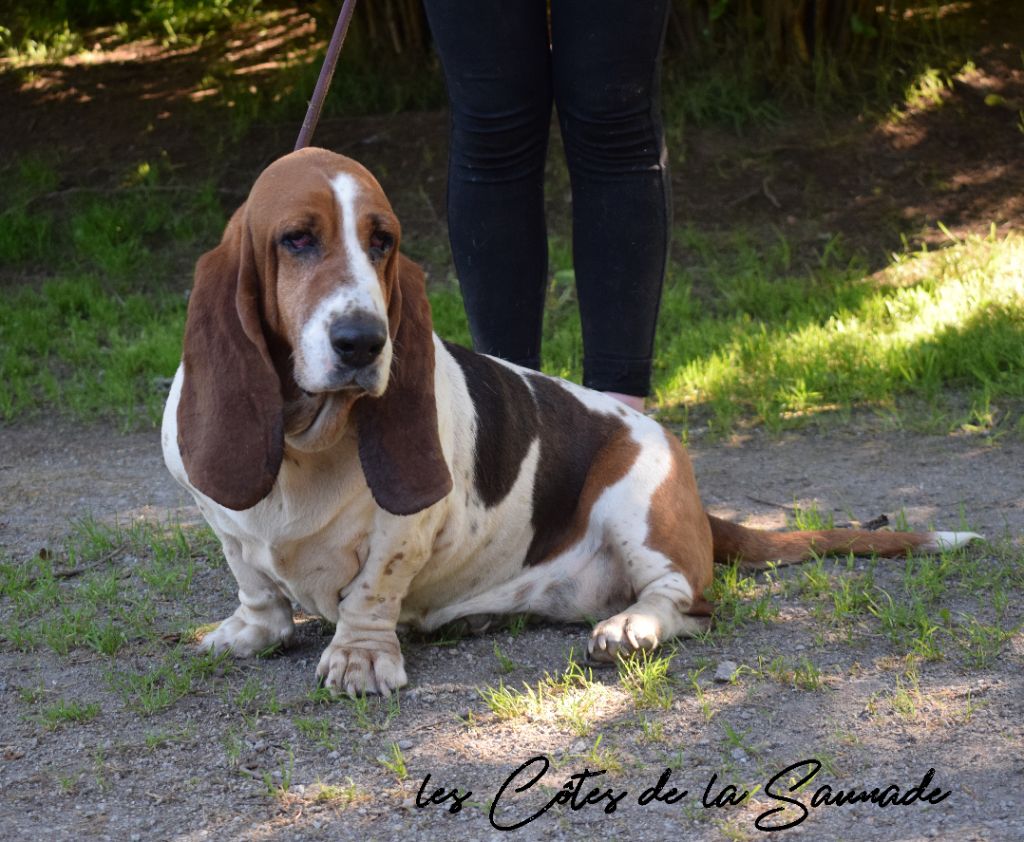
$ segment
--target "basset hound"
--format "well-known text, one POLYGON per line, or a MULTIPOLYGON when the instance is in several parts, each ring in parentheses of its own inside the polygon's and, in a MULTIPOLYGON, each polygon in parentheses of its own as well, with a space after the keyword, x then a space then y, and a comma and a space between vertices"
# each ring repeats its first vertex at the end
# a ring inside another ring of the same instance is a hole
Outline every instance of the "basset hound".
POLYGON ((183 356, 164 411, 161 442, 168 470, 192 495, 218 537, 238 585, 239 607, 199 644, 245 657, 291 640, 294 604, 335 624, 336 632, 319 661, 317 675, 333 692, 386 694, 408 683, 396 628, 401 623, 429 630, 459 619, 521 612, 570 623, 603 616, 589 637, 589 656, 605 661, 709 628, 711 607, 704 597, 716 561, 788 562, 829 551, 891 555, 961 546, 976 535, 963 532, 888 533, 845 530, 775 533, 747 529, 704 513, 688 455, 676 437, 653 420, 600 393, 446 343, 433 334, 422 270, 400 253, 401 228, 378 182, 358 162, 313 147, 281 157, 260 175, 245 202, 231 217, 220 244, 198 260, 185 329, 183 356))

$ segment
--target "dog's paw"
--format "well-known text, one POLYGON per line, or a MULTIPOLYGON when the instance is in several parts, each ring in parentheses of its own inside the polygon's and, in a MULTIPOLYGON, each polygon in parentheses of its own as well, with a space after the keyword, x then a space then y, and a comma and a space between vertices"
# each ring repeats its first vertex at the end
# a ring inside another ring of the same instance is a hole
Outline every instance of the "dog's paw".
POLYGON ((199 649, 216 653, 229 652, 236 657, 250 657, 279 645, 288 645, 294 633, 294 624, 290 616, 286 618, 276 618, 276 622, 259 622, 241 617, 238 612, 226 619, 214 630, 206 635, 198 644, 199 649))
POLYGON ((588 645, 588 656, 594 661, 613 661, 619 656, 628 656, 639 650, 654 650, 660 642, 660 623, 657 618, 649 614, 642 613, 622 612, 600 623, 593 629, 588 645))
POLYGON ((334 694, 339 695, 343 693, 353 697, 366 694, 388 695, 408 683, 397 635, 392 632, 386 640, 383 635, 371 641, 362 639, 356 644, 332 641, 321 657, 316 674, 319 681, 334 694))

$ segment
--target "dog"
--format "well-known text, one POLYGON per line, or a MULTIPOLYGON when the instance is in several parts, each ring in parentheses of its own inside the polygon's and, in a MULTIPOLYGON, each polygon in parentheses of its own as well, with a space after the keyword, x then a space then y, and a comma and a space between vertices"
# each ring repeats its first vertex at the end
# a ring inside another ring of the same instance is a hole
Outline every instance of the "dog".
POLYGON ((399 623, 431 631, 456 619, 522 613, 573 623, 604 616, 589 635, 588 656, 609 662, 709 628, 712 607, 705 598, 716 561, 792 562, 825 552, 890 555, 956 548, 979 536, 965 532, 894 533, 847 530, 777 533, 747 529, 704 513, 689 457, 677 437, 647 416, 597 392, 449 344, 434 335, 422 270, 402 254, 400 225, 378 181, 355 160, 311 147, 277 159, 258 177, 245 203, 232 215, 219 245, 199 259, 188 307, 182 356, 163 415, 162 448, 169 471, 192 495, 218 538, 238 585, 239 607, 199 644, 243 658, 291 641, 294 604, 335 624, 336 631, 318 663, 317 676, 335 694, 389 693, 408 683, 397 631, 399 623))

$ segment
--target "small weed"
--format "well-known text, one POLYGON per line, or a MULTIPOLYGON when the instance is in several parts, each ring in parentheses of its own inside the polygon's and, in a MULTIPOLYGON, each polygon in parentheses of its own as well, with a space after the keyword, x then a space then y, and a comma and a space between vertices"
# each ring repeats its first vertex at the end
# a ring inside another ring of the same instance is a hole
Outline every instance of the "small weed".
POLYGON ((36 718, 40 725, 47 730, 55 730, 69 724, 81 724, 96 718, 100 714, 101 708, 98 703, 85 704, 78 702, 61 699, 54 703, 45 707, 36 718))
POLYGON ((290 745, 287 750, 287 762, 281 764, 275 772, 263 771, 262 779, 267 797, 281 799, 288 795, 291 788, 294 772, 294 754, 290 745))
POLYGON ((369 732, 384 731, 401 712, 400 694, 396 692, 385 698, 372 697, 364 694, 351 698, 346 698, 346 702, 350 705, 358 726, 363 730, 369 732))
POLYGON ((763 657, 759 655, 759 672, 780 684, 794 688, 813 691, 822 689, 827 686, 821 672, 806 655, 795 661, 784 656, 778 656, 767 663, 763 657))
POLYGON ((408 776, 408 769, 402 751, 397 742, 392 742, 389 747, 387 756, 383 755, 378 759, 382 766, 393 774, 398 782, 404 782, 408 776))
POLYGON ((902 677, 897 676, 895 688, 890 695, 889 702, 890 707, 897 715, 906 720, 912 720, 916 718, 921 695, 917 675, 912 675, 905 683, 902 677))
POLYGON ((142 672, 136 672, 115 667, 108 670, 107 680, 112 690, 120 694, 126 707, 145 716, 149 716, 171 707, 179 700, 192 692, 198 684, 218 674, 226 674, 233 669, 231 656, 226 653, 215 654, 207 652, 196 654, 189 648, 180 646, 166 655, 163 661, 153 668, 142 672))
POLYGON ((370 796, 360 790, 351 777, 346 778, 347 783, 343 786, 318 782, 314 788, 314 801, 319 804, 328 804, 341 807, 346 807, 359 802, 369 800, 370 796))
POLYGON ((741 750, 748 755, 755 756, 758 752, 757 748, 750 741, 750 733, 746 731, 741 732, 734 728, 726 721, 722 720, 722 726, 724 738, 727 745, 741 750))
POLYGON ((293 721, 298 730, 305 738, 330 751, 336 749, 338 743, 329 717, 311 718, 298 717, 293 721))
POLYGON ((500 680, 497 688, 490 687, 478 688, 478 693, 498 719, 507 720, 530 716, 541 718, 549 716, 564 722, 576 733, 582 735, 589 733, 591 722, 589 712, 596 702, 600 687, 594 683, 592 670, 583 668, 575 659, 571 650, 566 669, 559 675, 546 674, 534 687, 524 683, 522 691, 507 686, 500 680))
POLYGON ((529 618, 528 614, 515 614, 508 621, 508 630, 511 636, 515 638, 522 634, 528 624, 529 618))
POLYGON ((635 707, 670 709, 673 699, 672 680, 669 669, 676 652, 672 649, 659 656, 643 650, 628 658, 619 658, 618 669, 620 683, 633 700, 635 707))
POLYGON ((224 750, 225 758, 229 766, 237 767, 240 761, 244 745, 243 739, 241 734, 235 727, 231 727, 224 735, 222 742, 224 750))
POLYGON ((598 735, 592 745, 584 756, 589 769, 602 769, 613 774, 620 773, 624 770, 624 764, 614 749, 601 747, 603 735, 598 735))
POLYGON ((693 689, 695 698, 700 709, 705 722, 710 722, 715 715, 715 711, 708 695, 700 683, 700 676, 705 671, 706 667, 701 667, 696 669, 688 671, 688 682, 693 689))
POLYGON ((503 674, 507 674, 515 670, 518 666, 515 661, 514 661, 502 652, 497 642, 495 642, 493 648, 494 654, 499 664, 499 669, 503 674))
POLYGON ((816 500, 805 508, 795 503, 788 518, 791 528, 802 531, 816 531, 834 529, 834 516, 830 513, 824 516, 819 510, 816 500))
POLYGON ((879 588, 877 601, 870 611, 879 619, 883 631, 891 640, 905 651, 930 660, 940 660, 944 655, 938 634, 941 627, 934 620, 928 608, 917 594, 908 594, 906 602, 898 602, 887 592, 879 588))
POLYGON ((195 734, 195 730, 193 726, 189 725, 181 728, 175 731, 164 731, 162 730, 147 732, 144 737, 144 743, 147 749, 154 751, 172 744, 185 742, 194 738, 195 734))
POLYGON ((21 702, 27 705, 35 705, 42 701, 47 696, 47 690, 41 685, 36 687, 23 687, 18 689, 18 697, 21 702))
POLYGON ((639 721, 643 740, 648 743, 659 743, 665 740, 663 723, 651 720, 646 717, 641 717, 639 721))
POLYGON ((753 576, 742 573, 737 565, 731 564, 716 567, 716 574, 707 597, 716 607, 716 624, 711 634, 717 636, 729 636, 751 622, 767 623, 779 615, 779 607, 772 601, 773 585, 770 580, 762 587, 753 576))
POLYGON ((970 666, 975 669, 987 669, 995 663, 1003 648, 1004 644, 1024 628, 1024 624, 1019 624, 1013 628, 1005 629, 998 625, 981 623, 976 617, 970 617, 967 621, 956 628, 953 636, 970 666))

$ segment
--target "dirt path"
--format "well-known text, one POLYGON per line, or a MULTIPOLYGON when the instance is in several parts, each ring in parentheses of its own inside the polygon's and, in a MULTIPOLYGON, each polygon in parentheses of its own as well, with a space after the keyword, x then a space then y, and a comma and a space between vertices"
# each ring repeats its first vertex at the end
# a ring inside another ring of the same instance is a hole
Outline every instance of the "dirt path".
MULTIPOLYGON (((115 676, 188 668, 170 657, 171 645, 130 644, 111 660, 80 647, 62 656, 42 646, 23 653, 0 643, 0 837, 70 839, 260 839, 531 838, 760 839, 756 818, 777 805, 762 789, 772 776, 801 760, 815 758, 824 766, 802 799, 827 782, 835 788, 912 787, 933 767, 932 785, 951 793, 940 805, 820 807, 781 838, 1006 840, 1024 838, 1019 791, 1024 783, 1024 636, 1017 629, 982 665, 955 644, 970 615, 991 623, 994 599, 971 579, 1000 569, 992 587, 1004 593, 1001 626, 1010 629, 1024 620, 1024 575, 1019 540, 1024 528, 1024 443, 872 431, 855 425, 826 435, 804 433, 690 447, 709 509, 762 526, 779 526, 794 500, 842 520, 903 512, 911 523, 957 528, 961 517, 991 538, 1014 541, 951 560, 956 571, 930 606, 933 621, 948 628, 939 658, 910 658, 869 611, 845 625, 827 617, 828 591, 807 592, 807 568, 792 569, 741 594, 739 610, 774 609, 708 641, 685 641, 671 664, 668 707, 645 707, 625 691, 613 669, 556 692, 524 715, 501 720, 487 706, 477 688, 530 685, 563 671, 571 648, 585 642, 585 628, 543 626, 441 642, 404 641, 411 687, 395 702, 323 704, 310 697, 314 666, 326 639, 315 623, 303 624, 296 647, 281 657, 220 666, 158 712, 143 713, 115 676), (608 800, 576 810, 558 805, 513 834, 500 833, 487 821, 490 804, 511 772, 537 754, 550 758, 552 769, 532 790, 500 798, 495 822, 510 825, 541 809, 571 774, 606 769, 584 787, 627 793, 608 815, 608 800), (41 711, 56 698, 97 705, 86 720, 44 728, 41 711), (416 792, 429 772, 424 800, 438 787, 474 791, 456 815, 443 806, 415 807, 416 792), (727 784, 762 788, 743 806, 704 808, 701 797, 714 774, 709 800, 727 784), (673 769, 670 784, 690 791, 678 804, 636 802, 668 766, 673 769), (729 660, 738 668, 729 682, 712 678, 729 660), (505 675, 495 649, 514 663, 505 675)), ((74 517, 190 516, 187 501, 164 472, 155 432, 118 436, 104 429, 52 423, 5 428, 0 437, 0 547, 17 560, 56 543, 74 517)), ((202 561, 187 595, 205 622, 230 612, 235 597, 227 568, 202 561)), ((898 596, 907 563, 822 565, 834 588, 873 569, 875 584, 898 596)))

